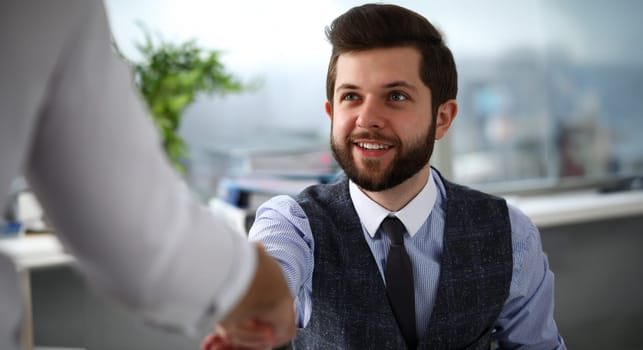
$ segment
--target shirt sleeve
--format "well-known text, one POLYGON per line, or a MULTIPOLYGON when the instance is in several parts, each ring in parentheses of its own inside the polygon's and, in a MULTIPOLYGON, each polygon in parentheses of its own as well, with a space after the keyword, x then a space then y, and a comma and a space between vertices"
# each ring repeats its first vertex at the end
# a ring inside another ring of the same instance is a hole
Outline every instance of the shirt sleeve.
POLYGON ((256 218, 249 234, 250 240, 262 242, 268 254, 278 261, 282 268, 287 282, 295 301, 295 307, 297 314, 297 320, 299 327, 305 327, 310 318, 312 307, 311 297, 312 293, 312 277, 314 265, 314 242, 309 222, 305 212, 293 198, 286 196, 278 196, 271 199, 258 208, 256 218))
MULTIPOLYGON (((79 267, 94 285, 155 323, 192 334, 206 322, 210 325, 230 311, 247 289, 256 267, 256 254, 244 235, 235 232, 200 203, 167 161, 155 127, 134 88, 129 68, 114 51, 102 1, 24 2, 49 17, 36 24, 25 14, 22 38, 31 47, 52 46, 49 33, 64 32, 57 46, 39 57, 44 62, 54 62, 48 74, 46 91, 40 104, 32 135, 31 151, 25 165, 30 184, 39 199, 62 242, 77 258, 79 267)), ((27 69, 38 71, 42 67, 31 66, 27 69)))
POLYGON ((509 206, 509 211, 512 230, 513 259, 514 263, 509 297, 501 313, 496 326, 497 330, 493 336, 498 342, 500 349, 553 349, 560 350, 567 349, 559 332, 553 316, 554 306, 554 275, 549 267, 547 258, 543 251, 538 230, 528 217, 514 207, 509 206))

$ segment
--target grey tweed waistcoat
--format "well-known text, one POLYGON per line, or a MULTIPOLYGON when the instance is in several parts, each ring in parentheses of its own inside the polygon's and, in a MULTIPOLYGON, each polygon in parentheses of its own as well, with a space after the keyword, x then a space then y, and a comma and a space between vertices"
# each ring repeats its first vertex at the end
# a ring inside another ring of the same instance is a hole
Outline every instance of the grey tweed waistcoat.
MULTIPOLYGON (((347 179, 343 176, 334 183, 309 187, 295 198, 307 214, 315 241, 312 289, 312 315, 305 329, 300 329, 292 344, 294 349, 405 349, 405 344, 387 299, 385 287, 372 254, 365 240, 361 225, 350 198, 347 179)), ((443 179, 447 194, 445 229, 438 290, 426 338, 419 340, 419 349, 489 349, 494 324, 508 296, 512 273, 512 257, 511 230, 506 202, 502 199, 451 183, 443 179)))

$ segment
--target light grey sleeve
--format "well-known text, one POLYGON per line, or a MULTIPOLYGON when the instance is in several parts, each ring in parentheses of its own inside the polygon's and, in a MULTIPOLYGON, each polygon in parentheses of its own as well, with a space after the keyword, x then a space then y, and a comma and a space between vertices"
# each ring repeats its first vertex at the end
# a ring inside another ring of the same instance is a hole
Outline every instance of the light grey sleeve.
POLYGON ((200 204, 166 160, 155 128, 133 87, 129 68, 114 52, 104 6, 99 0, 10 1, 7 8, 22 17, 15 45, 39 48, 33 64, 20 67, 30 76, 37 73, 43 84, 27 88, 22 92, 37 91, 31 133, 31 151, 25 158, 25 169, 30 183, 65 246, 78 258, 80 267, 93 284, 151 320, 165 326, 191 332, 202 320, 214 321, 228 312, 245 291, 255 270, 256 258, 254 250, 243 234, 236 233, 200 204), (24 8, 46 16, 30 16, 24 8))
POLYGON ((295 299, 295 305, 298 325, 301 329, 308 324, 312 311, 312 278, 314 267, 314 240, 307 215, 295 199, 289 196, 281 195, 270 199, 261 205, 257 210, 257 215, 249 234, 249 240, 261 242, 268 253, 280 264, 292 295, 295 299))

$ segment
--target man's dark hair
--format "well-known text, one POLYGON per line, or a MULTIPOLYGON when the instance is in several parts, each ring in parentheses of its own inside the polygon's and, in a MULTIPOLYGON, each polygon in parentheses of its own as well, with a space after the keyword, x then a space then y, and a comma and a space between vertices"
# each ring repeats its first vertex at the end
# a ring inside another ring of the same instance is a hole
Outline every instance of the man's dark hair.
POLYGON ((436 118, 437 109, 441 104, 450 99, 455 99, 457 92, 457 73, 452 53, 444 43, 441 34, 427 19, 415 12, 399 6, 383 4, 366 4, 351 9, 334 20, 326 29, 326 35, 332 46, 332 53, 328 69, 326 86, 328 102, 333 102, 337 60, 340 55, 347 52, 363 51, 368 49, 402 47, 412 47, 418 49, 421 54, 420 75, 421 79, 431 91, 433 110, 433 118, 436 118))

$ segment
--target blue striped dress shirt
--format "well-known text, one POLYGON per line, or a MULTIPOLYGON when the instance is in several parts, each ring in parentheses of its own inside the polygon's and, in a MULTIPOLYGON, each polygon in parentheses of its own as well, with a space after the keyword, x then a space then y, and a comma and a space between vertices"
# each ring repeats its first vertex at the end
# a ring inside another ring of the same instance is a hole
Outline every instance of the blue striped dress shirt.
MULTIPOLYGON (((418 337, 425 337, 438 287, 445 218, 446 192, 439 176, 431 176, 421 192, 400 211, 392 213, 364 195, 354 183, 349 182, 350 195, 363 227, 364 237, 370 248, 379 268, 381 277, 385 283, 383 270, 390 244, 388 236, 379 232, 379 224, 387 215, 395 215, 401 220, 409 234, 405 236, 405 246, 412 262, 415 285, 416 313, 418 337)), ((509 297, 497 321, 494 337, 501 349, 566 349, 553 318, 553 302, 554 278, 542 249, 538 230, 527 216, 514 207, 508 206, 512 229, 513 271, 509 297)), ((306 213, 291 196, 277 196, 264 203, 257 211, 256 219, 248 237, 254 241, 261 241, 270 255, 280 263, 295 300, 299 326, 304 328, 310 319, 312 308, 312 278, 314 266, 314 241, 306 213)))

